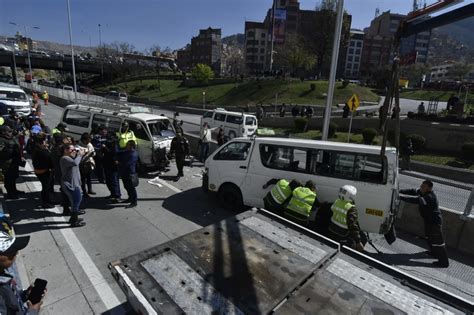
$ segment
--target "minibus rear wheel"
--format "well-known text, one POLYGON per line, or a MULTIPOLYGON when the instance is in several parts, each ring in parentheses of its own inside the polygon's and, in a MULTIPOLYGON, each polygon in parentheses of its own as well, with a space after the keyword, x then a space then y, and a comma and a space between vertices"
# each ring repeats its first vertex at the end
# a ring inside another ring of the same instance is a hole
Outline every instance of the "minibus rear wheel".
POLYGON ((243 207, 243 203, 242 196, 241 192, 239 188, 233 184, 228 183, 221 186, 218 193, 218 197, 222 206, 229 210, 241 210, 243 207))

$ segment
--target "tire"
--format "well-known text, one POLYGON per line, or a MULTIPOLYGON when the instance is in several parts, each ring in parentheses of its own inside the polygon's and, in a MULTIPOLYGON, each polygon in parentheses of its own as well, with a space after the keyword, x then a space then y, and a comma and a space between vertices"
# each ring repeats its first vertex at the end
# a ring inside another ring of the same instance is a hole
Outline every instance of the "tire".
POLYGON ((232 139, 236 137, 236 133, 234 131, 230 131, 229 134, 229 138, 232 139))
POLYGON ((230 210, 239 211, 243 209, 243 201, 241 192, 239 188, 232 184, 223 184, 219 190, 218 194, 218 198, 222 206, 226 209, 230 210))

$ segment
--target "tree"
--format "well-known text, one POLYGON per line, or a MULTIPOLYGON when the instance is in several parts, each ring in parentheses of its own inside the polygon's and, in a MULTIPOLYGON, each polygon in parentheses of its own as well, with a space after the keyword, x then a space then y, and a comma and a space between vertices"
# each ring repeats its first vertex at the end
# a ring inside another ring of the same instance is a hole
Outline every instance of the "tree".
POLYGON ((154 44, 148 48, 144 50, 145 55, 150 55, 154 56, 159 55, 161 51, 161 47, 157 44, 154 44))
POLYGON ((285 43, 281 46, 277 48, 275 56, 275 62, 283 67, 287 70, 295 77, 300 70, 308 70, 312 68, 315 64, 315 60, 312 54, 308 50, 303 43, 302 39, 295 35, 291 35, 286 38, 285 43))
POLYGON ((416 86, 420 85, 423 75, 425 75, 429 73, 430 69, 429 65, 422 63, 414 63, 400 68, 400 75, 401 77, 405 77, 408 79, 412 86, 416 86))
POLYGON ((203 64, 198 64, 193 67, 193 68, 191 72, 192 77, 198 82, 207 84, 214 76, 214 73, 210 66, 203 64))
POLYGON ((223 52, 223 56, 224 74, 232 76, 237 76, 243 73, 245 69, 245 62, 242 50, 238 46, 232 45, 224 45, 223 52))
MULTIPOLYGON (((334 32, 335 27, 336 13, 331 10, 320 10, 313 14, 309 20, 301 25, 301 33, 305 39, 306 49, 316 56, 316 67, 318 78, 322 75, 326 76, 328 75, 331 62, 330 58, 332 49, 334 32)), ((340 50, 342 51, 347 48, 350 36, 350 31, 351 19, 348 14, 344 13, 343 23, 341 33, 341 41, 340 50)))
POLYGON ((473 66, 472 64, 462 63, 455 63, 449 70, 449 76, 457 80, 462 81, 471 70, 472 70, 473 66))

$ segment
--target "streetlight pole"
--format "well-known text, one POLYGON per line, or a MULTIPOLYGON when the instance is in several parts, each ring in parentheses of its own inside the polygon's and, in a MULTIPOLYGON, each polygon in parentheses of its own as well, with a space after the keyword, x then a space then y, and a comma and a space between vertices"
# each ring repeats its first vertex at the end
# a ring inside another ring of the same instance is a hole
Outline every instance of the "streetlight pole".
MULTIPOLYGON (((101 52, 101 50, 100 50, 102 46, 101 37, 101 24, 98 24, 99 32, 99 52, 101 52)), ((103 83, 104 72, 103 69, 103 56, 100 56, 101 64, 101 79, 103 83)))
POLYGON ((75 103, 77 103, 77 86, 76 82, 75 63, 74 52, 72 34, 71 16, 70 9, 70 1, 68 0, 67 1, 68 20, 69 24, 69 34, 71 50, 72 65, 73 79, 73 83, 75 99, 75 103))
POLYGON ((203 109, 205 109, 205 101, 206 103, 205 98, 206 93, 204 90, 202 93, 203 98, 202 101, 203 105, 203 109))
POLYGON ((329 128, 333 98, 338 59, 339 50, 341 34, 343 18, 343 14, 344 0, 338 0, 337 7, 337 14, 335 26, 334 42, 333 43, 330 74, 328 85, 328 88, 326 106, 324 114, 324 117, 322 133, 322 140, 326 141, 328 137, 329 128))
POLYGON ((269 68, 270 74, 271 75, 273 68, 273 63, 274 47, 274 43, 275 29, 274 31, 275 25, 275 18, 276 6, 276 2, 277 1, 273 0, 272 20, 271 34, 270 59, 270 64, 269 68))
POLYGON ((19 27, 23 26, 24 28, 24 36, 26 40, 27 46, 27 53, 28 59, 29 73, 32 79, 32 70, 31 63, 30 50, 28 38, 27 33, 27 28, 40 29, 39 27, 35 26, 20 25, 16 23, 12 22, 9 22, 9 24, 14 25, 19 27))

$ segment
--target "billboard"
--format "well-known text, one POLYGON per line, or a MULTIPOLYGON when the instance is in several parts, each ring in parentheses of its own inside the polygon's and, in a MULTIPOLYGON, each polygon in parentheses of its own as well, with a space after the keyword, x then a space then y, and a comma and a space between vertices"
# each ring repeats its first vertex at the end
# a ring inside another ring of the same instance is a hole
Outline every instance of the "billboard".
POLYGON ((275 10, 274 31, 274 42, 276 43, 283 44, 285 40, 285 24, 287 16, 287 11, 283 9, 277 9, 275 10))

